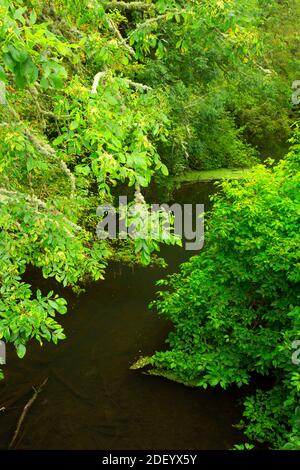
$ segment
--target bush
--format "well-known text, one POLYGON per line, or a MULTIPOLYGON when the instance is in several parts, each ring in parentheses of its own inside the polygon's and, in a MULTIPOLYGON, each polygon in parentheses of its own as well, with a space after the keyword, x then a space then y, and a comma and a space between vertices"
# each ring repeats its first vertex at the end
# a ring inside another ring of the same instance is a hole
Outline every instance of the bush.
POLYGON ((208 226, 205 249, 202 253, 181 266, 180 272, 159 283, 167 288, 159 293, 159 299, 154 303, 159 313, 173 322, 174 330, 168 337, 169 350, 157 353, 150 359, 157 372, 165 375, 171 372, 174 379, 200 387, 219 386, 225 388, 235 383, 239 386, 250 383, 253 373, 274 377, 274 386, 266 392, 258 390, 255 396, 246 398, 243 424, 246 435, 261 442, 268 442, 276 448, 285 446, 299 448, 299 426, 300 370, 292 362, 293 342, 299 340, 300 310, 299 304, 300 258, 299 228, 300 220, 300 171, 300 133, 297 129, 292 148, 286 159, 273 167, 257 166, 250 178, 242 182, 234 181, 221 184, 222 193, 214 197, 215 204, 208 226))

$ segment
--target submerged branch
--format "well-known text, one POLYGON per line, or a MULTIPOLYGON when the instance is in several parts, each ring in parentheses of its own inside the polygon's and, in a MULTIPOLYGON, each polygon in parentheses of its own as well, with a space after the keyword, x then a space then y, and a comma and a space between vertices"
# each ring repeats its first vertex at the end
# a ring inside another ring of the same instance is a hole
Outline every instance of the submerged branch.
POLYGON ((14 445, 18 437, 24 420, 28 412, 37 398, 40 393, 48 381, 47 377, 37 388, 32 388, 34 389, 34 393, 32 397, 27 403, 24 408, 22 413, 18 421, 17 427, 15 431, 14 435, 9 445, 9 449, 11 449, 14 445))

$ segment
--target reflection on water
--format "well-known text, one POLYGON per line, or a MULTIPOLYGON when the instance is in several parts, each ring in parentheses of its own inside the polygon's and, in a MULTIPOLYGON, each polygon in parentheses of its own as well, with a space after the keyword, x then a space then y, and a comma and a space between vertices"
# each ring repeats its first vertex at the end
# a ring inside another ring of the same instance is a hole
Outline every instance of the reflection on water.
MULTIPOLYGON (((175 270, 188 254, 178 247, 168 247, 162 252, 169 262, 168 270, 157 267, 149 268, 132 268, 113 265, 108 269, 106 280, 89 286, 84 294, 78 297, 68 292, 69 314, 62 319, 68 338, 57 346, 47 345, 41 348, 35 344, 30 345, 26 358, 22 361, 16 358, 13 350, 9 347, 5 380, 0 383, 0 408, 5 405, 8 409, 0 414, 0 448, 7 448, 24 405, 32 393, 31 386, 41 383, 45 377, 49 376, 48 383, 28 414, 21 433, 17 447, 23 449, 225 449, 242 440, 241 433, 231 426, 241 418, 237 399, 242 393, 234 389, 228 391, 191 389, 158 377, 147 376, 138 371, 129 370, 130 364, 141 355, 146 355, 164 347, 164 341, 171 325, 146 307, 154 297, 156 280, 175 270)), ((175 193, 174 200, 181 203, 202 202, 208 207, 208 194, 213 192, 212 184, 187 185, 175 193)), ((49 290, 49 281, 39 280, 45 290, 49 290)))

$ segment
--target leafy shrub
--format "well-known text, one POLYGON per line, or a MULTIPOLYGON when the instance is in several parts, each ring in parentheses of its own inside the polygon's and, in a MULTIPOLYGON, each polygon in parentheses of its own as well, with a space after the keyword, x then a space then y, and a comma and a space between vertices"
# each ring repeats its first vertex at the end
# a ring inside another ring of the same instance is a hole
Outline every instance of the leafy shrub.
POLYGON ((164 375, 170 371, 176 380, 204 388, 219 385, 224 388, 236 383, 240 387, 250 382, 253 373, 274 377, 274 386, 267 392, 258 391, 255 396, 246 398, 243 424, 247 436, 258 441, 271 443, 273 447, 299 447, 299 424, 300 372, 298 367, 292 363, 293 342, 299 339, 300 309, 299 305, 300 287, 300 242, 299 238, 300 208, 300 136, 299 128, 293 141, 294 145, 284 161, 273 167, 257 166, 249 179, 242 182, 235 181, 220 183, 221 194, 213 197, 215 204, 208 224, 204 251, 181 266, 180 272, 159 283, 165 286, 154 303, 159 313, 173 322, 174 330, 168 337, 169 350, 157 353, 150 360, 157 372, 164 375))

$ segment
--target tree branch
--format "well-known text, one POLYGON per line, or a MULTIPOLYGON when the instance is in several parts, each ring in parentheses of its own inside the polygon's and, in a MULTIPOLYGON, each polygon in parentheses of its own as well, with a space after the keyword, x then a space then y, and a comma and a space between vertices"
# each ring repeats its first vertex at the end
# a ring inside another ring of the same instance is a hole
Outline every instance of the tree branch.
POLYGON ((134 59, 135 57, 135 52, 133 48, 127 44, 126 40, 124 39, 116 25, 112 19, 108 18, 107 19, 109 27, 111 30, 115 35, 121 44, 134 59))
POLYGON ((135 82, 129 79, 121 79, 125 82, 130 86, 137 89, 138 90, 149 91, 153 89, 150 86, 135 82))
MULTIPOLYGON (((41 141, 27 129, 25 129, 24 134, 31 142, 38 151, 42 154, 48 157, 51 156, 57 157, 56 152, 49 144, 41 141)), ((70 198, 74 198, 76 190, 76 182, 75 177, 71 171, 63 160, 59 160, 60 166, 63 171, 70 181, 71 191, 70 198)))
POLYGON ((19 419, 16 430, 12 439, 9 445, 9 449, 11 449, 14 445, 17 439, 21 429, 21 427, 26 416, 29 410, 30 409, 45 385, 47 384, 48 379, 49 378, 45 379, 43 383, 36 388, 36 390, 34 387, 34 393, 31 399, 27 402, 19 419))
MULTIPOLYGON (((146 85, 132 81, 132 80, 125 78, 119 77, 117 78, 132 87, 138 89, 136 90, 148 91, 152 90, 152 88, 146 85)), ((91 91, 92 94, 97 94, 97 90, 99 85, 100 80, 104 78, 108 73, 107 71, 101 71, 103 72, 98 72, 94 77, 93 83, 91 91)))
POLYGON ((168 18, 169 15, 180 15, 186 12, 188 10, 184 9, 180 9, 182 10, 172 10, 168 11, 165 13, 152 18, 150 18, 143 22, 136 25, 136 28, 132 31, 130 33, 125 40, 124 38, 122 44, 124 47, 125 45, 132 35, 138 31, 152 25, 153 24, 161 20, 168 18))
POLYGON ((69 179, 71 187, 70 199, 71 198, 72 200, 75 196, 76 190, 76 180, 74 175, 63 160, 60 160, 60 165, 62 169, 65 174, 69 179))
POLYGON ((91 91, 92 94, 97 94, 97 90, 99 83, 100 79, 104 77, 108 73, 105 71, 103 72, 98 72, 94 77, 93 83, 91 91))
POLYGON ((152 3, 148 3, 140 1, 133 1, 128 3, 124 1, 120 1, 114 0, 116 1, 111 1, 106 4, 105 8, 110 10, 115 9, 132 11, 133 10, 146 10, 152 7, 153 5, 152 3))
MULTIPOLYGON (((23 133, 36 149, 40 153, 47 157, 54 157, 58 159, 56 152, 48 143, 44 142, 35 136, 28 128, 24 128, 23 133)), ((59 160, 60 166, 63 171, 70 180, 71 192, 70 197, 73 198, 76 192, 76 181, 75 177, 67 166, 63 160, 59 160)), ((9 108, 15 119, 21 122, 20 118, 16 111, 10 107, 9 108)), ((2 123, 2 125, 9 125, 9 123, 2 123)))
POLYGON ((34 195, 30 195, 17 191, 7 190, 6 188, 0 187, 0 202, 5 202, 5 199, 16 201, 16 200, 24 200, 36 208, 36 212, 39 213, 39 208, 40 208, 54 215, 58 215, 62 217, 64 221, 67 225, 74 230, 79 231, 84 230, 80 226, 76 224, 66 217, 63 213, 56 209, 52 209, 47 206, 46 202, 40 199, 34 195))

